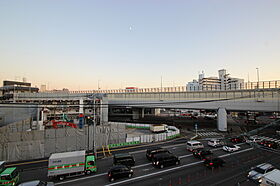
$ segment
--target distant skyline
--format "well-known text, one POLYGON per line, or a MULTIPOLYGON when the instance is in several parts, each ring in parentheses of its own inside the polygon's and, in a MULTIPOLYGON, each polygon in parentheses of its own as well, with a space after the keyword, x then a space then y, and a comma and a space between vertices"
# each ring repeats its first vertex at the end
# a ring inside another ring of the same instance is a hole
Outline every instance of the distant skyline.
POLYGON ((117 89, 132 86, 141 88, 152 87, 161 87, 161 77, 163 78, 163 86, 185 86, 187 82, 197 79, 199 72, 204 71, 207 76, 218 76, 218 69, 226 69, 232 77, 242 78, 248 82, 248 74, 251 81, 257 81, 257 75, 256 68, 259 68, 260 80, 280 80, 279 70, 280 66, 280 0, 227 0, 186 0, 143 0, 133 1, 129 0, 81 1, 66 0, 54 1, 19 0, 11 1, 0 1, 0 81, 7 80, 21 80, 25 76, 29 82, 39 87, 43 84, 47 85, 50 89, 58 89, 67 88, 71 90, 79 90, 98 89, 98 84, 101 89, 117 89))

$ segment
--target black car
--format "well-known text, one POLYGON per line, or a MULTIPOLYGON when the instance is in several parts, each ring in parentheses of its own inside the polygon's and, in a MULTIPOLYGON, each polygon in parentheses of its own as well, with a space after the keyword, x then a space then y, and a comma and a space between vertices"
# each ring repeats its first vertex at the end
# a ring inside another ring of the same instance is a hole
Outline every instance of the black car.
POLYGON ((113 158, 113 164, 116 165, 120 164, 125 165, 130 167, 135 165, 135 161, 132 155, 131 155, 127 153, 123 154, 115 154, 113 158))
POLYGON ((223 159, 214 157, 209 157, 204 160, 204 165, 209 168, 213 168, 221 166, 222 167, 224 165, 225 161, 223 159))
POLYGON ((155 147, 153 148, 147 149, 146 154, 146 156, 148 160, 152 160, 153 159, 155 155, 163 153, 167 153, 170 154, 170 152, 166 149, 159 147, 155 147))
POLYGON ((155 167, 164 168, 165 166, 178 165, 180 162, 179 158, 176 156, 172 154, 164 153, 156 155, 155 155, 152 161, 152 163, 155 167))
POLYGON ((205 159, 207 155, 209 155, 213 154, 211 150, 205 149, 196 149, 193 151, 193 155, 195 158, 204 159, 205 159))
POLYGON ((124 165, 117 165, 113 166, 113 167, 109 169, 108 174, 108 178, 110 182, 111 180, 111 182, 119 178, 121 178, 128 177, 128 178, 132 177, 133 173, 133 170, 131 168, 124 165))
POLYGON ((257 144, 264 146, 265 147, 274 148, 272 149, 277 149, 278 145, 276 142, 265 140, 262 141, 257 144))

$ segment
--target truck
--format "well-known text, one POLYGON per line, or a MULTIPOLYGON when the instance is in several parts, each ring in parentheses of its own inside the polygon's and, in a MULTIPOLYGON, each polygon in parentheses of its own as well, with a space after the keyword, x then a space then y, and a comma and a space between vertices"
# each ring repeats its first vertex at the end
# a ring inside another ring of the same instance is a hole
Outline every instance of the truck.
POLYGON ((18 171, 16 167, 7 167, 5 166, 6 162, 4 161, 0 161, 0 185, 3 186, 13 186, 18 184, 19 180, 19 175, 18 171))
POLYGON ((85 150, 81 151, 77 151, 60 153, 55 153, 50 155, 48 162, 48 177, 51 179, 58 179, 61 181, 65 179, 66 177, 70 177, 80 175, 90 174, 97 171, 96 160, 94 154, 88 153, 87 154, 85 150))
POLYGON ((169 129, 168 128, 166 124, 158 124, 156 125, 150 125, 150 131, 154 133, 158 133, 165 132, 169 129))
POLYGON ((274 170, 263 175, 262 179, 261 177, 261 182, 260 186, 280 186, 280 170, 276 169, 274 169, 274 170))

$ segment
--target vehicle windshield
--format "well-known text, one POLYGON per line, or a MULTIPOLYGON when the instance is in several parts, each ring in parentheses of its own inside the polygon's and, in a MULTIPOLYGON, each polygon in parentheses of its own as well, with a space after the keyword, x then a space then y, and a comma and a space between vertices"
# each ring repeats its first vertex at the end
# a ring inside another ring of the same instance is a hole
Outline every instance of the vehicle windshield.
POLYGON ((265 172, 265 170, 260 168, 261 167, 258 167, 254 168, 254 172, 255 171, 259 173, 264 174, 265 172))

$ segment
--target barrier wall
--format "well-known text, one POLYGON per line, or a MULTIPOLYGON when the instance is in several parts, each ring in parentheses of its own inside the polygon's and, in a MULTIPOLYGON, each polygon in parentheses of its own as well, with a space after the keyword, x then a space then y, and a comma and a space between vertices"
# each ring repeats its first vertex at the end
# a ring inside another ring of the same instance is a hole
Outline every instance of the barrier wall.
MULTIPOLYGON (((30 126, 31 120, 26 120, 14 123, 0 128, 0 160, 7 161, 15 161, 48 157, 53 153, 81 150, 93 150, 93 143, 94 139, 93 130, 93 126, 86 126, 82 129, 68 128, 51 129, 41 130, 30 130, 30 126)), ((114 122, 110 122, 109 125, 103 126, 96 126, 96 130, 95 145, 97 149, 101 149, 103 145, 110 148, 133 145, 144 143, 158 142, 174 138, 180 135, 180 131, 176 127, 168 126, 168 132, 156 134, 142 135, 134 137, 128 138, 125 132, 126 128, 135 128, 148 130, 151 126, 147 124, 119 123, 114 122)))
MULTIPOLYGON (((177 137, 180 136, 180 130, 173 126, 168 126, 168 131, 163 133, 155 134, 139 135, 141 136, 135 137, 126 138, 125 142, 121 143, 113 144, 108 144, 109 148, 125 146, 133 145, 143 143, 150 143, 155 142, 164 141, 168 139, 172 139, 177 137)), ((127 123, 113 122, 109 122, 109 125, 116 124, 120 126, 122 125, 126 127, 127 128, 145 129, 149 130, 150 128, 150 124, 143 124, 127 123)))

